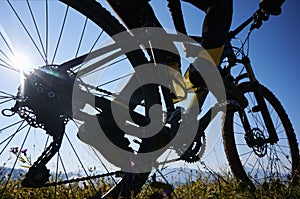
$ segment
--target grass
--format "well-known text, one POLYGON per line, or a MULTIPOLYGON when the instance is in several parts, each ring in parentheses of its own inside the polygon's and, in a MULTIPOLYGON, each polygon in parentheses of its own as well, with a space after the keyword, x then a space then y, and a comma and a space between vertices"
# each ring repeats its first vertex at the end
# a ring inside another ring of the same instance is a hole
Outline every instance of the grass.
POLYGON ((140 199, 148 198, 149 199, 169 198, 180 199, 197 199, 201 198, 206 199, 253 199, 300 199, 300 190, 299 186, 293 186, 287 183, 283 183, 279 181, 271 182, 272 183, 263 182, 254 189, 232 178, 230 174, 229 174, 215 176, 215 180, 210 180, 213 179, 209 176, 199 179, 189 184, 182 185, 176 188, 172 194, 168 197, 162 197, 165 195, 163 190, 155 189, 148 187, 148 192, 146 187, 137 198, 140 199))
MULTIPOLYGON (((145 186, 144 188, 137 197, 133 197, 132 199, 161 199, 165 198, 178 199, 197 199, 201 198, 206 199, 238 199, 240 198, 255 199, 259 198, 264 199, 296 199, 300 198, 300 191, 299 186, 291 186, 290 184, 277 181, 269 183, 263 182, 254 190, 249 186, 243 184, 231 177, 230 173, 226 173, 219 175, 212 173, 211 174, 203 176, 192 183, 180 185, 171 191, 169 186, 160 182, 151 183, 145 186)), ((8 199, 12 198, 15 199, 33 199, 54 198, 58 199, 73 198, 86 198, 95 191, 92 187, 84 182, 82 183, 72 183, 72 189, 70 189, 69 185, 65 185, 54 187, 36 189, 22 188, 20 179, 15 180, 11 180, 8 184, 3 198, 8 199), (55 198, 54 196, 55 190, 57 193, 55 198)), ((97 189, 101 189, 105 193, 110 187, 109 182, 105 182, 100 180, 95 185, 97 189)), ((0 184, 1 195, 4 185, 3 180, 0 184)))

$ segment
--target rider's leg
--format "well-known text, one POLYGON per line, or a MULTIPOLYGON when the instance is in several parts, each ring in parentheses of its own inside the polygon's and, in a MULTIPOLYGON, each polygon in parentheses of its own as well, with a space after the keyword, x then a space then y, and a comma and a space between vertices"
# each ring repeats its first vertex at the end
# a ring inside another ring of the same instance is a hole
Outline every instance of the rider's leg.
MULTIPOLYGON (((123 21, 129 30, 132 29, 144 27, 162 27, 155 14, 150 4, 148 2, 151 0, 108 0, 109 3, 114 10, 119 16, 123 21)), ((163 59, 158 61, 162 64, 166 64, 174 67, 174 62, 180 63, 180 59, 179 56, 170 52, 177 52, 177 48, 173 45, 168 45, 168 51, 160 50, 153 49, 154 54, 159 56, 163 59)), ((178 66, 180 69, 180 65, 177 65, 175 69, 178 70, 178 66)), ((148 42, 145 46, 149 46, 148 42)))
MULTIPOLYGON (((226 37, 231 25, 233 8, 232 7, 232 0, 182 0, 188 2, 200 9, 206 13, 202 28, 202 39, 203 37, 202 45, 205 49, 209 51, 213 51, 212 55, 217 57, 221 57, 222 51, 222 46, 224 45, 226 37), (219 53, 216 52, 219 51, 219 53)), ((218 63, 215 64, 218 65, 218 63)))
MULTIPOLYGON (((117 0, 108 0, 109 3, 114 10, 124 22, 129 30, 132 29, 144 27, 158 27, 158 28, 162 27, 155 14, 150 4, 148 2, 151 0, 121 0, 123 1, 117 0)), ((150 55, 153 53, 156 58, 159 57, 159 59, 154 61, 159 63, 167 65, 180 72, 181 72, 180 67, 180 58, 179 53, 172 53, 177 51, 176 46, 171 42, 169 46, 164 47, 169 50, 162 50, 152 49, 153 51, 148 50, 150 55)), ((148 42, 145 46, 149 46, 148 42)))
MULTIPOLYGON (((205 64, 213 66, 219 66, 224 47, 224 44, 231 25, 233 8, 232 7, 232 0, 205 0, 201 1, 197 0, 183 0, 189 2, 198 8, 206 12, 206 15, 203 23, 202 32, 203 41, 202 42, 202 46, 206 53, 200 52, 199 55, 199 59, 195 61, 195 65, 188 70, 191 81, 194 85, 201 86, 206 85, 206 84, 201 76, 196 68, 193 68, 198 65, 205 64), (208 54, 210 57, 210 59, 206 59, 202 54, 208 54)), ((226 77, 222 77, 226 91, 227 98, 236 99, 243 107, 247 106, 247 99, 243 95, 226 77)), ((210 72, 205 71, 207 75, 210 72)))
MULTIPOLYGON (((137 28, 146 27, 162 27, 160 23, 156 17, 154 12, 148 0, 108 0, 109 3, 116 13, 117 13, 129 30, 137 28)), ((129 109, 134 110, 137 105, 142 103, 143 99, 149 99, 144 101, 145 107, 145 114, 148 118, 149 114, 149 109, 146 107, 150 107, 155 104, 160 104, 161 102, 159 95, 158 87, 155 85, 146 85, 142 87, 139 87, 143 89, 137 89, 135 93, 130 95, 130 100, 129 109)), ((169 47, 165 49, 170 49, 170 51, 158 50, 154 49, 148 49, 149 55, 154 55, 153 60, 154 63, 158 63, 170 66, 180 72, 180 57, 173 53, 169 51, 177 52, 177 48, 173 44, 167 46, 169 47), (156 59, 154 62, 154 58, 156 59)), ((128 83, 122 91, 118 100, 122 100, 122 96, 124 96, 124 99, 128 99, 127 88, 134 87, 138 86, 140 77, 134 76, 128 83)), ((144 46, 149 46, 149 43, 145 43, 144 46)))

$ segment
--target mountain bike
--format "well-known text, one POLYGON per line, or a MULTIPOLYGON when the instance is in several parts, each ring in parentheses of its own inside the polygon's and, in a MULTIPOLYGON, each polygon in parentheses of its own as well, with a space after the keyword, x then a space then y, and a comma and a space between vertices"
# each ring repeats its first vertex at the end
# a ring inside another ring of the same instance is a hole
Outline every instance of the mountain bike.
MULTIPOLYGON (((233 99, 218 100, 209 105, 207 112, 203 111, 207 99, 214 94, 210 89, 189 87, 178 69, 170 69, 170 64, 162 61, 163 52, 173 48, 174 43, 183 45, 192 52, 186 51, 186 57, 198 57, 192 53, 200 50, 201 37, 190 36, 168 33, 164 30, 148 28, 128 31, 118 18, 112 14, 106 4, 90 0, 62 0, 58 2, 14 2, 6 1, 1 3, 2 13, 9 12, 20 27, 13 30, 9 20, 1 21, 1 29, 0 74, 5 74, 9 71, 15 75, 0 77, 6 82, 16 82, 16 85, 6 84, 1 85, 0 95, 1 121, 1 198, 5 198, 20 186, 33 188, 52 187, 54 199, 59 186, 69 190, 70 197, 79 198, 87 197, 104 198, 128 197, 138 194, 145 184, 171 191, 175 188, 171 184, 193 181, 200 176, 195 173, 206 146, 205 131, 211 121, 219 112, 223 114, 223 135, 224 147, 231 170, 236 178, 254 187, 258 182, 278 180, 297 183, 299 165, 299 150, 294 130, 286 112, 274 94, 256 80, 245 46, 253 30, 259 28, 269 16, 258 11, 229 34, 223 56, 224 60, 220 67, 220 73, 230 79, 247 97, 249 105, 245 108, 233 99), (27 51, 26 45, 33 48, 32 56, 34 69, 19 67, 26 65, 25 58, 16 53, 16 47, 23 48, 27 51), (239 47, 235 47, 235 37, 251 23, 249 34, 239 47), (29 169, 19 177, 22 181, 21 185, 16 182, 15 171, 22 171, 24 167, 29 169), (88 191, 87 195, 81 195, 76 191, 78 187, 85 187, 88 191), (191 100, 191 107, 187 108, 177 101, 191 100), (18 35, 19 31, 23 33, 28 42, 18 35), (152 130, 158 134, 150 136, 152 130), (34 10, 46 10, 41 13, 34 10), (69 32, 68 38, 63 36, 69 32), (187 96, 190 91, 192 97, 187 96), (181 168, 176 170, 172 166, 181 168), (175 90, 177 84, 179 91, 175 90), (50 20, 53 15, 55 20, 50 20)), ((221 78, 218 72, 216 78, 221 78)))

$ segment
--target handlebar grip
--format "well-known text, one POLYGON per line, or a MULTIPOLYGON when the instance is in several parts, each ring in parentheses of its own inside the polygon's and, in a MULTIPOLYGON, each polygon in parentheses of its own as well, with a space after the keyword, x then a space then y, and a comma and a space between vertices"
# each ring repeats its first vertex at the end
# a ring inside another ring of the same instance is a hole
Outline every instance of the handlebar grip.
POLYGON ((281 14, 281 7, 285 1, 286 0, 260 0, 260 1, 259 5, 261 10, 262 10, 262 12, 272 15, 277 15, 281 14))

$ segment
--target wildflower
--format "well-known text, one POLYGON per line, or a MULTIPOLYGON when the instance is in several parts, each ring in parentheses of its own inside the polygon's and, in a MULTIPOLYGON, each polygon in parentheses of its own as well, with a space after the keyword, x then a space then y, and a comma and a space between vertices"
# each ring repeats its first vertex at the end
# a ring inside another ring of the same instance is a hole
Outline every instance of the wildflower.
POLYGON ((10 152, 14 153, 12 154, 17 154, 18 152, 18 147, 12 147, 11 149, 10 147, 10 152))
POLYGON ((21 150, 21 152, 22 153, 26 156, 27 154, 27 150, 29 149, 25 149, 21 150))

